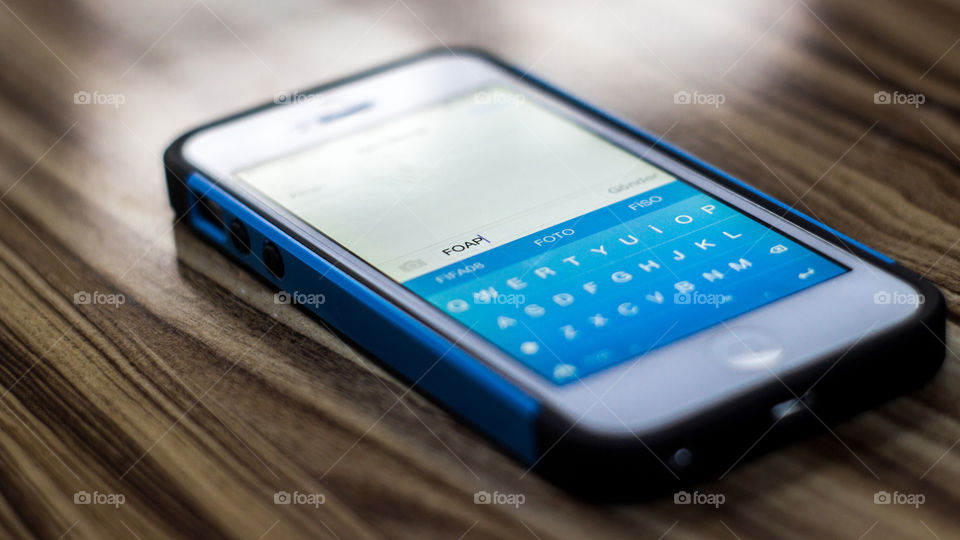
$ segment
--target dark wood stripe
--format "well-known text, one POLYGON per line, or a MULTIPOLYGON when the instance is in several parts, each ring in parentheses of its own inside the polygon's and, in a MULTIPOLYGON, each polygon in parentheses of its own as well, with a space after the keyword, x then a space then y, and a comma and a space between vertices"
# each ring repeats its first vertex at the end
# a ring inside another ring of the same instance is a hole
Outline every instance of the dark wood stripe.
POLYGON ((645 5, 607 0, 603 4, 486 2, 433 5, 425 1, 261 4, 214 1, 161 4, 16 2, 0 9, 0 194, 19 181, 0 204, 0 396, 0 458, 0 537, 141 537, 285 538, 292 537, 540 538, 811 537, 953 537, 960 532, 954 515, 960 494, 960 436, 960 358, 951 354, 942 373, 926 387, 803 442, 743 463, 724 478, 696 488, 728 498, 721 508, 675 505, 670 497, 619 506, 592 505, 567 495, 515 463, 463 424, 405 386, 356 345, 293 308, 273 305, 273 291, 180 227, 172 228, 159 157, 166 143, 192 125, 262 101, 278 90, 305 87, 441 41, 487 47, 654 130, 716 165, 788 201, 804 192, 877 120, 867 136, 804 196, 797 208, 925 273, 944 290, 949 305, 949 346, 960 353, 960 182, 960 44, 921 76, 960 35, 960 8, 937 0, 807 3, 829 30, 800 4, 770 28, 791 3, 739 0, 728 5, 645 5), (723 92, 728 99, 720 109, 675 106, 670 96, 680 88, 723 92), (923 93, 928 101, 918 109, 874 105, 871 94, 880 89, 923 93), (118 108, 75 105, 76 90, 124 93, 126 104, 118 108), (473 504, 477 490, 525 494, 521 508, 473 504), (273 504, 277 490, 325 493, 321 507, 273 504), (79 490, 126 494, 121 508, 72 503, 79 490), (878 490, 925 494, 921 508, 872 503, 878 490), (125 295, 120 307, 76 305, 73 296, 81 290, 125 295), (844 42, 881 78, 874 79, 844 42), (719 75, 746 52, 722 81, 719 75))

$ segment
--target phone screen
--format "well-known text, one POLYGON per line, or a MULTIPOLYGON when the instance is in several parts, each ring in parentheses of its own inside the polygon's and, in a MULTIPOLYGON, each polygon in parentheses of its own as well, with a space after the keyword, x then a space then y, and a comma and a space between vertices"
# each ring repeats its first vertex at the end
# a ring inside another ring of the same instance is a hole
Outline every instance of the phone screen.
POLYGON ((500 85, 483 88, 236 172, 241 180, 553 383, 564 384, 628 360, 848 271, 845 267, 748 216, 515 89, 500 85))

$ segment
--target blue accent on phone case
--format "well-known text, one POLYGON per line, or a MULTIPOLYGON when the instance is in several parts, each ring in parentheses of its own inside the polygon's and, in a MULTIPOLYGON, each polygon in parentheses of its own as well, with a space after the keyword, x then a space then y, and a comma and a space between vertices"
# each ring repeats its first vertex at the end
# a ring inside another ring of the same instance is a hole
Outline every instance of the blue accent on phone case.
POLYGON ((380 358, 419 388, 465 418, 529 465, 536 459, 538 447, 534 427, 540 411, 540 404, 490 368, 337 268, 255 213, 200 174, 194 173, 187 180, 190 193, 190 223, 196 230, 261 276, 287 292, 292 302, 307 298, 302 304, 380 358), (197 193, 220 206, 224 225, 238 218, 247 228, 250 238, 250 253, 243 254, 234 247, 224 226, 211 221, 197 210, 197 193), (265 265, 260 254, 266 241, 275 243, 283 255, 285 272, 281 279, 276 278, 265 265))

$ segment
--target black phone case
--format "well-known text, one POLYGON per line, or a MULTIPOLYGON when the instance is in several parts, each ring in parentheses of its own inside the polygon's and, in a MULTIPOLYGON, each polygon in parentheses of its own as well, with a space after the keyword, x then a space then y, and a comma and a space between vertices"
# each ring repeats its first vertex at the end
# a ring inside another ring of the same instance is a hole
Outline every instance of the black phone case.
MULTIPOLYGON (((593 434, 545 405, 533 425, 539 450, 535 460, 521 458, 522 462, 563 487, 590 499, 616 500, 658 493, 722 474, 740 462, 791 439, 816 431, 922 385, 938 371, 945 354, 945 303, 939 290, 919 275, 822 224, 787 207, 726 174, 612 116, 598 110, 540 80, 482 52, 464 48, 429 51, 302 92, 305 96, 436 54, 476 55, 524 78, 541 89, 589 113, 613 127, 649 143, 685 165, 772 212, 917 287, 925 300, 913 318, 881 334, 866 338, 844 354, 810 364, 810 368, 777 378, 759 389, 700 411, 697 415, 654 432, 628 433, 616 437, 593 434), (796 412, 777 420, 771 408, 796 399, 796 412)), ((182 154, 183 142, 196 132, 277 106, 271 102, 202 126, 179 137, 163 154, 170 200, 178 219, 189 211, 186 177, 198 171, 182 154)), ((456 416, 460 412, 432 396, 456 416)))

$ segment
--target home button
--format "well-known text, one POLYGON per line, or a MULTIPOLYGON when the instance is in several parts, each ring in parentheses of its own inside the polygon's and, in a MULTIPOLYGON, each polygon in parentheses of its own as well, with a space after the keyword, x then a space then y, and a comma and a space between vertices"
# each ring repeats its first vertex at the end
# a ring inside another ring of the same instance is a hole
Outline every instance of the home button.
POLYGON ((752 328, 744 328, 726 327, 727 331, 716 338, 713 347, 713 352, 729 366, 735 369, 747 371, 768 370, 777 366, 782 359, 784 351, 782 344, 767 332, 763 332, 752 328))

